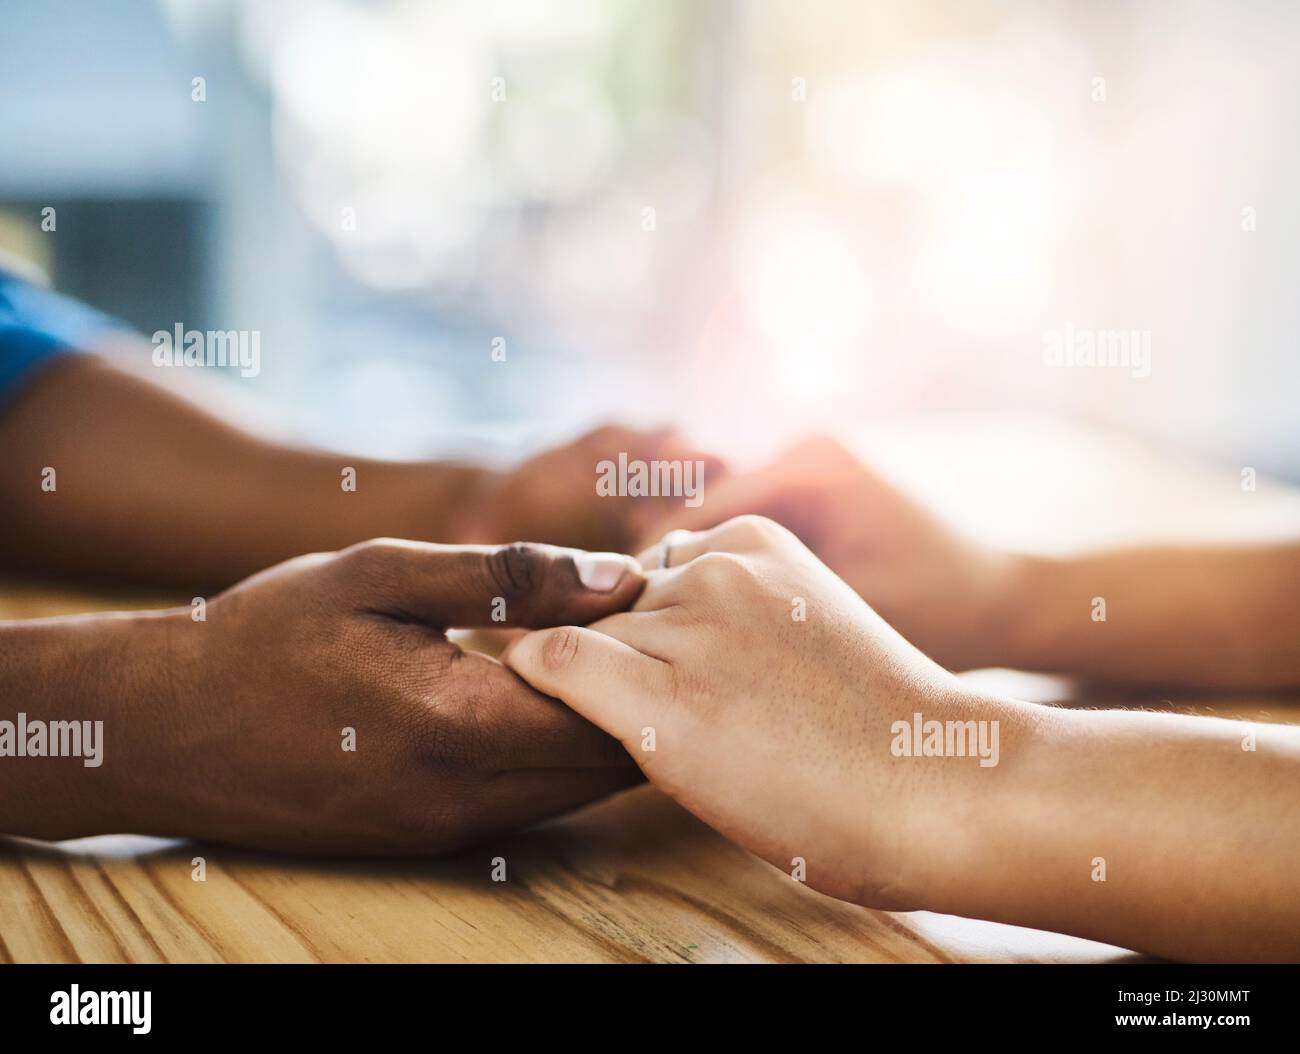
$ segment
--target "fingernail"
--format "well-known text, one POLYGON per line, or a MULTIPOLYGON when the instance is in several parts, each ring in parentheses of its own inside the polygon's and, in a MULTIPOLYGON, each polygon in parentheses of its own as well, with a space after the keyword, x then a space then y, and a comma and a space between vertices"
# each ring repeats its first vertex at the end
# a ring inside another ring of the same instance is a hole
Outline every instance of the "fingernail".
POLYGON ((575 557, 575 563, 580 581, 588 589, 598 592, 607 592, 613 590, 632 565, 629 558, 617 553, 582 553, 575 557))

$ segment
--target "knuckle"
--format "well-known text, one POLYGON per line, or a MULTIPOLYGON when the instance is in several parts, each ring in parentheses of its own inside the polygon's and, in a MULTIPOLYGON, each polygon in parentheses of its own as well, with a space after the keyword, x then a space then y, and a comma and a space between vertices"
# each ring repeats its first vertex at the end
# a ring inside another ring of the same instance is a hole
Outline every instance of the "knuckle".
POLYGON ((581 636, 577 630, 571 627, 562 627, 546 632, 541 644, 539 656, 542 665, 546 670, 557 671, 567 669, 577 661, 581 648, 581 636))
POLYGON ((736 585, 745 580, 750 572, 743 558, 734 553, 714 551, 699 555, 688 566, 688 576, 707 589, 725 589, 736 585))
POLYGON ((771 544, 783 536, 785 532, 776 522, 765 517, 752 514, 745 514, 729 521, 722 527, 722 533, 727 542, 748 547, 759 547, 771 544))
POLYGON ((345 569, 368 577, 381 571, 390 559, 396 544, 391 538, 372 538, 352 545, 340 551, 338 555, 341 564, 345 569))
POLYGON ((526 543, 515 543, 497 548, 484 555, 487 576, 498 594, 507 600, 518 599, 531 595, 540 589, 547 565, 546 557, 533 546, 526 543))
POLYGON ((322 551, 298 555, 277 566, 287 571, 293 571, 308 574, 320 571, 327 572, 338 564, 340 554, 336 552, 322 551))

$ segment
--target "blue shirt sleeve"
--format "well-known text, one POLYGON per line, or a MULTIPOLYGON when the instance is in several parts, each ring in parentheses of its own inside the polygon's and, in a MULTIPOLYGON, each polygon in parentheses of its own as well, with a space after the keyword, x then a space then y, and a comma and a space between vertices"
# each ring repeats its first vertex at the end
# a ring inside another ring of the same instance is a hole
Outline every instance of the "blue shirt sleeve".
POLYGON ((126 325, 85 305, 9 274, 0 271, 0 402, 6 399, 42 364, 58 356, 89 349, 109 335, 130 331, 126 325))

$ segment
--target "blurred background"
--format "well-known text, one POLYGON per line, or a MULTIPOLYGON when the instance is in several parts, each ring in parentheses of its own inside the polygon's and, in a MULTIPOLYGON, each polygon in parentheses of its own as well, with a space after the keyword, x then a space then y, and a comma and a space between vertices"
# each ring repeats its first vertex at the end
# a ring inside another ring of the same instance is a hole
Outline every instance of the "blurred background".
POLYGON ((1063 421, 1300 481, 1297 188, 1300 172, 1300 6, 1288 3, 906 0, 4 0, 0 20, 0 247, 35 261, 59 288, 151 332, 175 327, 261 330, 262 374, 224 381, 255 394, 279 424, 320 443, 371 454, 508 456, 603 420, 680 421, 698 440, 745 457, 814 427, 850 428, 899 420, 993 420, 1014 440, 1021 421, 1063 421), (1044 340, 1067 328, 1149 334, 1150 377, 1122 368, 1049 368, 1044 340), (40 230, 44 207, 57 208, 57 231, 40 230))

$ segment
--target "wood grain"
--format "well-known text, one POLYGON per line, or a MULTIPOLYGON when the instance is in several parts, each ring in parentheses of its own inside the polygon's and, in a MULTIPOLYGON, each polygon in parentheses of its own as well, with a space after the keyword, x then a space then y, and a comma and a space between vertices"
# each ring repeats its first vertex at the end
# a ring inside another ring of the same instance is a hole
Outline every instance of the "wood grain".
POLYGON ((21 962, 944 962, 973 959, 1112 958, 1124 953, 1082 941, 957 920, 949 940, 943 917, 868 911, 825 898, 721 839, 650 787, 628 792, 577 814, 452 858, 419 864, 290 859, 192 843, 116 836, 50 846, 13 839, 0 843, 0 958, 21 962), (507 882, 490 880, 493 857, 507 860, 507 882), (192 881, 192 858, 206 858, 206 881, 192 881))
MULTIPOLYGON (((817 962, 1118 961, 1132 953, 1080 939, 922 912, 894 915, 831 901, 723 840, 650 787, 640 787, 561 819, 446 859, 412 864, 281 858, 211 845, 117 836, 50 845, 0 838, 0 962, 817 962), (506 860, 507 882, 490 881, 493 857, 506 860), (206 882, 191 879, 193 857, 206 860, 206 882)), ((1210 524, 1224 537, 1295 531, 1300 521, 1300 494, 1277 484, 1245 501, 1232 474, 1173 470, 1163 462, 1146 465, 1136 453, 1066 434, 1057 441, 1011 428, 998 448, 964 432, 957 444, 929 429, 939 452, 917 466, 893 465, 899 479, 922 480, 956 509, 1006 509, 1000 524, 967 524, 1009 545, 1050 539, 1068 545, 1133 536, 1136 524, 1157 537, 1204 532, 1210 524), (964 479, 989 487, 989 466, 1004 466, 1007 486, 976 501, 956 490, 964 479), (1076 499, 1067 506, 1051 488, 1022 486, 1024 479, 1068 478, 1076 499), (1108 469, 1117 463, 1131 468, 1124 490, 1108 469), (983 471, 964 471, 952 461, 956 450, 983 471)), ((1120 689, 1086 689, 1056 679, 984 670, 971 678, 1043 704, 1133 705, 1254 720, 1300 722, 1300 701, 1294 697, 1210 695, 1138 698, 1120 689)), ((0 619, 186 602, 188 598, 68 589, 30 580, 0 579, 0 619)), ((880 461, 922 452, 912 431, 908 442, 880 441, 880 461)))
MULTIPOLYGON (((123 835, 52 844, 0 838, 0 962, 823 962, 1104 961, 1126 958, 1129 952, 1076 938, 924 913, 896 914, 863 909, 828 899, 730 844, 650 787, 641 787, 555 821, 440 861, 388 863, 287 858, 218 846, 123 835), (506 860, 506 882, 491 881, 492 860, 506 860), (194 857, 205 860, 206 880, 192 879, 194 857)), ((28 617, 107 608, 155 606, 177 598, 79 592, 11 579, 0 582, 0 617, 28 617)), ((1300 721, 1300 701, 1293 698, 1201 698, 1145 701, 1147 705, 1261 720, 1300 721)), ((1059 680, 986 671, 973 676, 1046 704, 1081 700, 1074 689, 1059 680)), ((1082 701, 1114 702, 1099 695, 1082 701)))

